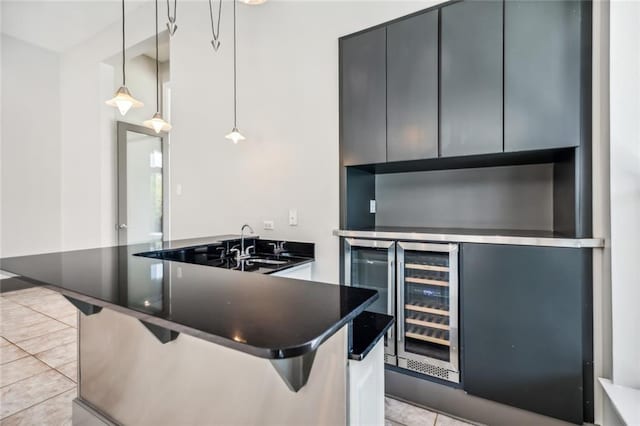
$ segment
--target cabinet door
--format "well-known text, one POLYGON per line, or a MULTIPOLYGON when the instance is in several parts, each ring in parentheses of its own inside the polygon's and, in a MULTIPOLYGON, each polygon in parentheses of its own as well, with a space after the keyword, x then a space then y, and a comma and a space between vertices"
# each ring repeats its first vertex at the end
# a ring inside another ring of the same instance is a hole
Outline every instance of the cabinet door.
POLYGON ((503 152, 503 34, 503 2, 486 0, 460 2, 441 8, 441 59, 440 140, 442 157, 503 152))
POLYGON ((505 151, 517 151, 576 146, 580 144, 581 112, 582 52, 581 22, 583 18, 582 9, 588 7, 585 1, 508 1, 505 5, 505 151))
POLYGON ((386 32, 385 28, 381 28, 341 40, 340 44, 341 124, 341 145, 344 165, 353 165, 382 163, 386 161, 386 75, 385 54, 386 32))
POLYGON ((588 334, 583 327, 584 305, 588 305, 589 250, 561 248, 476 244, 463 244, 461 258, 461 292, 463 371, 464 389, 471 394, 579 424, 583 424, 583 386, 588 380, 583 381, 583 338, 588 334))
POLYGON ((387 26, 387 145, 388 161, 398 161, 438 157, 438 11, 434 10, 387 26))

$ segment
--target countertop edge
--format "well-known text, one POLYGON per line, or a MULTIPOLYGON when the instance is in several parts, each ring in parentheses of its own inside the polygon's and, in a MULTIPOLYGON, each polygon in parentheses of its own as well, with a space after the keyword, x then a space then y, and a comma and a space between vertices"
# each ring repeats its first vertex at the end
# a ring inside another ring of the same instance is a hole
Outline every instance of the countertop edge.
MULTIPOLYGON (((374 337, 361 352, 355 353, 350 352, 348 356, 349 360, 360 361, 364 360, 371 351, 394 323, 395 321, 394 317, 389 315, 371 312, 363 312, 353 319, 353 326, 352 333, 355 335, 358 331, 358 326, 357 322, 360 316, 366 314, 370 316, 374 316, 381 321, 385 321, 384 325, 376 330, 374 337)), ((362 319, 371 323, 372 319, 362 319)))
POLYGON ((314 351, 343 327, 352 321, 380 297, 377 293, 373 295, 362 304, 314 339, 299 345, 282 348, 261 348, 208 333, 177 323, 148 314, 131 308, 127 308, 119 305, 50 284, 32 279, 27 277, 19 276, 20 278, 33 284, 53 291, 76 300, 102 308, 106 308, 160 327, 197 338, 250 355, 265 359, 283 359, 296 357, 314 351))
POLYGON ((574 248, 604 248, 604 239, 600 238, 563 238, 541 237, 514 236, 502 235, 480 235, 448 233, 430 233, 395 231, 382 231, 348 230, 337 229, 333 231, 333 236, 374 239, 418 241, 426 241, 491 244, 516 245, 574 248))

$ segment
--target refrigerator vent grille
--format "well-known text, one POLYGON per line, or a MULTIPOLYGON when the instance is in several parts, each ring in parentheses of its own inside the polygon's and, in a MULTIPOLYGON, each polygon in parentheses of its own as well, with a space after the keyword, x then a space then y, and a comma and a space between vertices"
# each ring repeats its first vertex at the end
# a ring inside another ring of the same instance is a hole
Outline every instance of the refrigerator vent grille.
POLYGON ((413 360, 406 360, 407 364, 407 368, 421 373, 441 378, 449 381, 449 371, 446 369, 421 362, 413 360))

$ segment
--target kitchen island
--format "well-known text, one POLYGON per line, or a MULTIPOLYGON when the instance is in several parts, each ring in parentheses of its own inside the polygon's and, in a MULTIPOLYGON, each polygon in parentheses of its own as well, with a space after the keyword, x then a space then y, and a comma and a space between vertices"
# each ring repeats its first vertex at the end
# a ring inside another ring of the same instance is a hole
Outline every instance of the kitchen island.
POLYGON ((102 248, 1 259, 0 268, 63 294, 79 309, 79 394, 74 403, 74 424, 278 424, 346 424, 383 422, 383 354, 381 340, 392 319, 368 315, 354 321, 379 296, 373 291, 220 268, 139 254, 185 248, 207 248, 212 251, 235 237, 225 236, 193 240, 102 248), (354 329, 367 329, 366 337, 354 335, 354 329), (366 386, 367 392, 359 392, 355 386, 366 386))

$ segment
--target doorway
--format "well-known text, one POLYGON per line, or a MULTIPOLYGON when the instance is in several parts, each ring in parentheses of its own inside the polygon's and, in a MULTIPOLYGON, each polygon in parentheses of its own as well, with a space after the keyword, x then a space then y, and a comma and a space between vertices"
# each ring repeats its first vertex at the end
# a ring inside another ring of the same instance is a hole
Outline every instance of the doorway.
POLYGON ((167 134, 163 132, 157 133, 153 130, 143 126, 119 121, 117 125, 118 177, 118 245, 127 245, 145 243, 154 243, 161 244, 166 234, 168 191, 168 143, 167 134))

